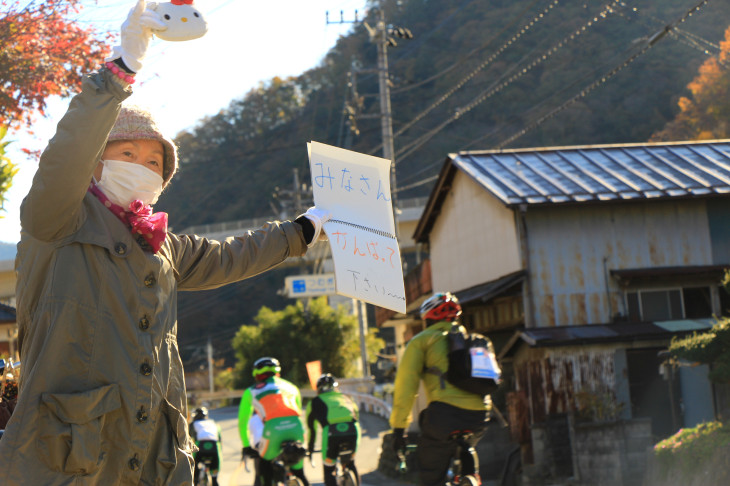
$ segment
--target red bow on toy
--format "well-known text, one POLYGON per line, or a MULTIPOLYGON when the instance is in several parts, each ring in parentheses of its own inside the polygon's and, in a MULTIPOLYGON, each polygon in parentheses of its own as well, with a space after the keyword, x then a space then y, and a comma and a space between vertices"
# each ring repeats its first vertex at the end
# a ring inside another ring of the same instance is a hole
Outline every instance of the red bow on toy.
POLYGON ((193 4, 193 0, 171 0, 171 3, 174 5, 181 5, 186 4, 190 5, 193 4))

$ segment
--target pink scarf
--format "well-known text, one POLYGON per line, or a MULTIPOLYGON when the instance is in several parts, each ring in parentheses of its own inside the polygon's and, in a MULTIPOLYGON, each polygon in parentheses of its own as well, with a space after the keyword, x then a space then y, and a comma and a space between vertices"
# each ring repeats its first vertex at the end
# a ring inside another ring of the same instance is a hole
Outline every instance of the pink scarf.
POLYGON ((150 205, 146 205, 140 200, 134 200, 129 206, 128 210, 124 210, 122 207, 111 202, 105 194, 92 182, 88 190, 95 196, 126 225, 131 229, 132 234, 137 234, 142 235, 155 253, 159 251, 166 237, 167 232, 168 214, 163 212, 153 213, 150 205))

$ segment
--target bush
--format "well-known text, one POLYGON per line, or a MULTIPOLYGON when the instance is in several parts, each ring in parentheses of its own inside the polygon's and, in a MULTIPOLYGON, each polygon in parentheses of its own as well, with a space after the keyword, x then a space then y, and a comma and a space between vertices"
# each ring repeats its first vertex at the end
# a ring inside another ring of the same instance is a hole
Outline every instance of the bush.
POLYGON ((656 444, 654 448, 648 480, 648 486, 659 485, 664 486, 683 485, 681 486, 730 484, 730 425, 714 422, 708 422, 693 428, 680 429, 676 434, 656 444))

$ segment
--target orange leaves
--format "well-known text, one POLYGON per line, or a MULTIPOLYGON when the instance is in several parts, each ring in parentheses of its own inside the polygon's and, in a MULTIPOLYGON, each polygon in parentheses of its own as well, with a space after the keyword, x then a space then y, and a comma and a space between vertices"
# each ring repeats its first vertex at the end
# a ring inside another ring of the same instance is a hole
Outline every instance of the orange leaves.
POLYGON ((678 104, 682 112, 686 112, 690 110, 692 107, 692 101, 688 98, 683 96, 679 98, 678 104))
POLYGON ((700 66, 698 75, 687 87, 696 97, 701 96, 708 90, 711 90, 712 85, 716 83, 719 77, 723 75, 723 71, 719 65, 716 58, 711 58, 707 60, 700 66))
POLYGON ((651 137, 651 141, 698 140, 720 139, 730 137, 730 27, 725 32, 725 39, 720 43, 721 51, 718 56, 707 59, 700 67, 697 76, 686 86, 692 97, 680 97, 678 103, 680 110, 675 119, 667 124, 662 130, 651 137))
POLYGON ((79 88, 82 74, 91 71, 100 64, 106 51, 106 45, 91 28, 84 28, 72 21, 71 16, 80 9, 79 0, 47 0, 36 2, 13 0, 2 0, 2 11, 0 19, 0 105, 0 125, 7 125, 14 129, 31 125, 35 114, 43 114, 47 98, 54 95, 67 96, 79 88))

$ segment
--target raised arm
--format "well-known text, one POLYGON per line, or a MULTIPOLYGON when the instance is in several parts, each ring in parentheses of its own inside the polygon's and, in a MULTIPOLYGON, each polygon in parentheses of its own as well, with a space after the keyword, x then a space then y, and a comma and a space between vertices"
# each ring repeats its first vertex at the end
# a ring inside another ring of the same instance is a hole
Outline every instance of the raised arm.
POLYGON ((36 239, 47 241, 58 239, 76 230, 84 219, 81 213, 81 202, 85 195, 110 131, 116 120, 122 101, 131 94, 129 88, 106 67, 82 80, 82 92, 72 99, 68 110, 57 126, 57 131, 42 154, 31 188, 21 207, 21 227, 36 239))
POLYGON ((119 113, 121 102, 131 94, 130 84, 134 81, 134 73, 141 69, 143 60, 152 35, 152 28, 164 26, 154 12, 146 10, 146 0, 138 0, 137 4, 132 8, 121 29, 121 45, 114 47, 113 52, 100 71, 84 78, 81 92, 73 98, 65 115, 58 124, 56 133, 42 154, 31 188, 21 207, 21 224, 23 229, 36 239, 50 241, 61 238, 75 231, 84 220, 81 204, 106 144, 107 139, 119 113))

